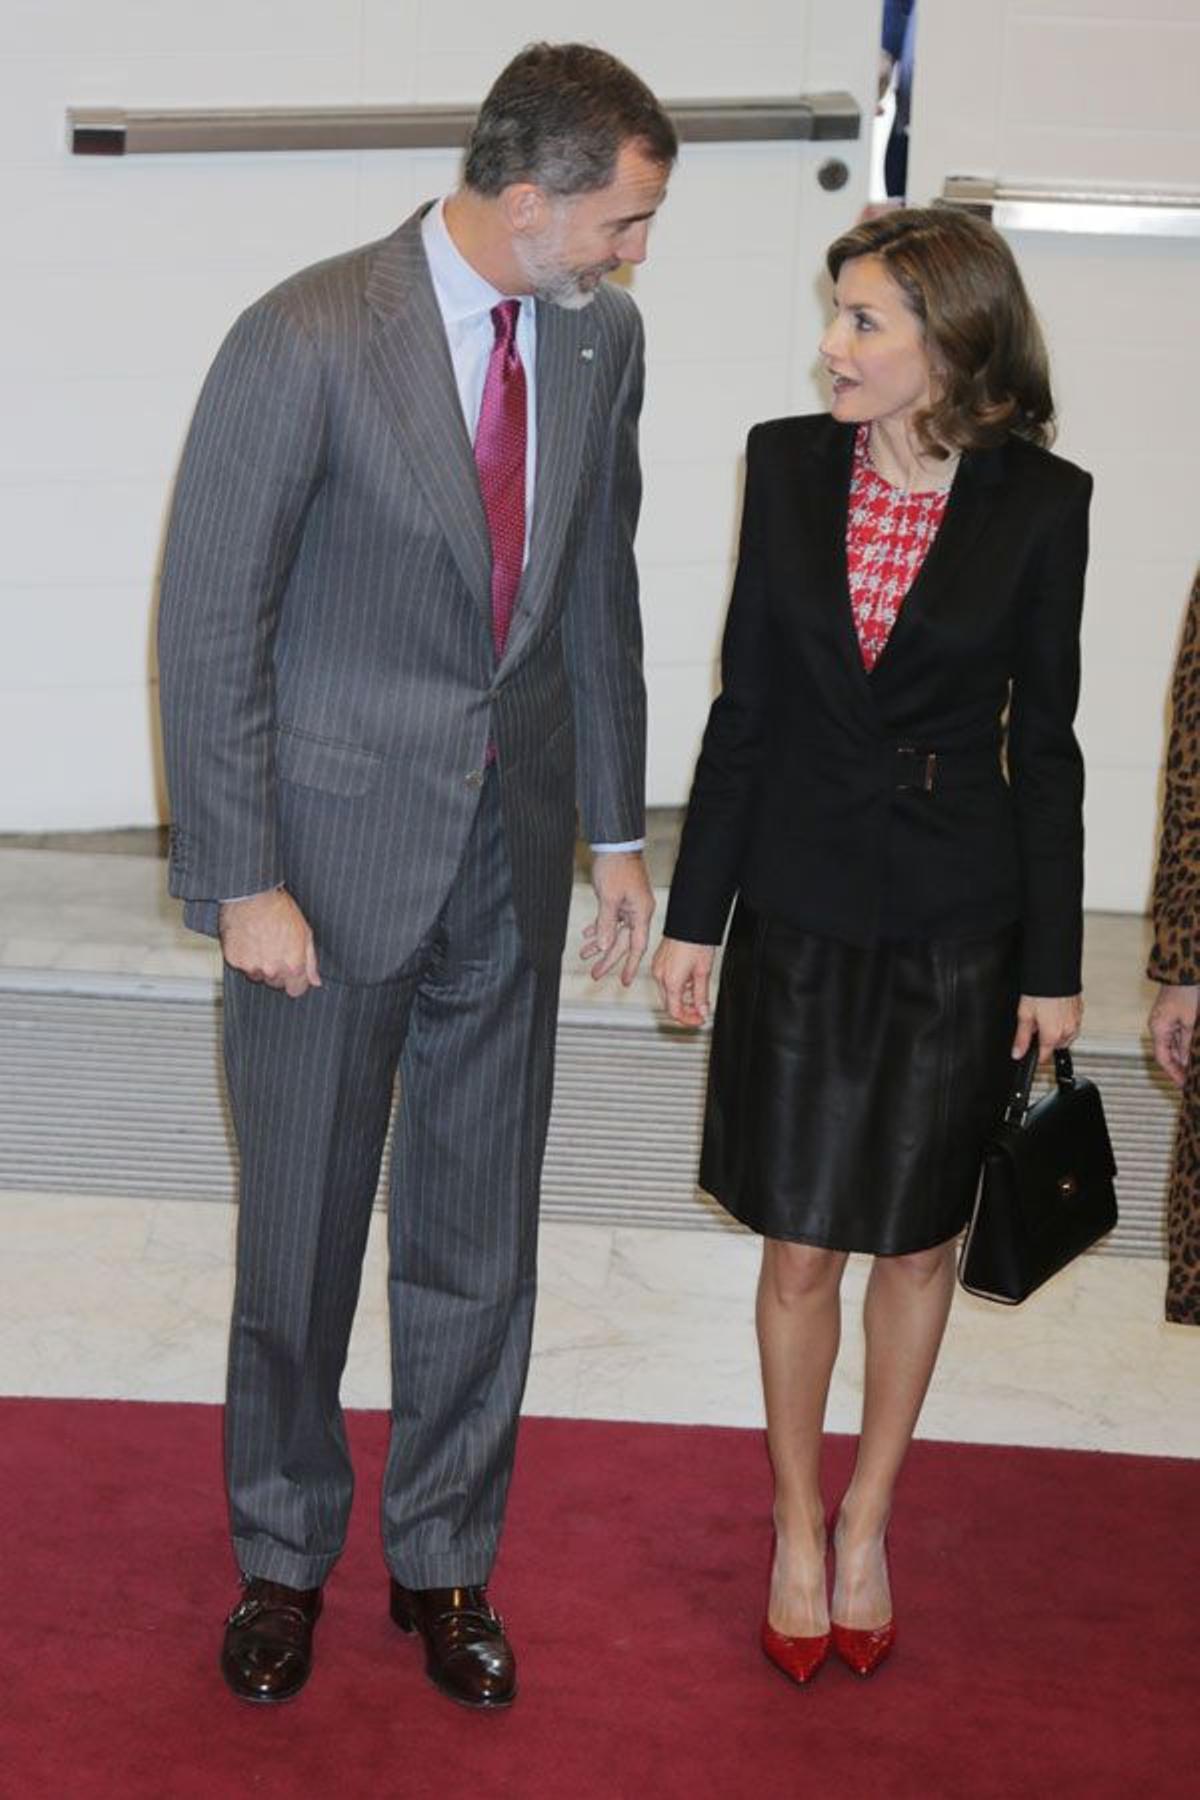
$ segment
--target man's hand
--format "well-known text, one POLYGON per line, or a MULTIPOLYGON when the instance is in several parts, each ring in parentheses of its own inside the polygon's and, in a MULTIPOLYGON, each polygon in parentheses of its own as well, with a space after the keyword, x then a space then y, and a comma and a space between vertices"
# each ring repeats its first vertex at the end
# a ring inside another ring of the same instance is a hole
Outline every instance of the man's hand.
POLYGON ((219 931, 224 961, 251 979, 282 990, 293 999, 301 997, 310 989, 321 986, 313 934, 297 903, 281 888, 221 904, 219 915, 219 931))
POLYGON ((1163 984, 1149 1016, 1149 1028, 1157 1062, 1172 1082, 1181 1089, 1184 1085, 1188 1067, 1200 993, 1200 986, 1163 984))
POLYGON ((592 882, 599 903, 595 921, 584 928, 580 956, 593 964, 592 979, 599 980, 616 964, 621 961, 621 982, 627 988, 634 980, 646 948, 655 901, 641 852, 597 852, 593 854, 592 882))
POLYGON ((1081 1027, 1083 1012, 1082 994, 1068 997, 1044 997, 1021 995, 1018 1004, 1016 1033, 1011 1051, 1014 1060, 1020 1060, 1026 1053, 1036 1031, 1039 1044, 1039 1065, 1046 1064, 1055 1049, 1066 1048, 1077 1038, 1081 1027))
POLYGON ((708 1016, 710 1000, 710 978, 715 955, 715 946, 696 944, 664 937, 654 957, 652 973, 658 985, 664 1006, 672 1020, 681 1025, 696 1027, 704 1024, 708 1016))

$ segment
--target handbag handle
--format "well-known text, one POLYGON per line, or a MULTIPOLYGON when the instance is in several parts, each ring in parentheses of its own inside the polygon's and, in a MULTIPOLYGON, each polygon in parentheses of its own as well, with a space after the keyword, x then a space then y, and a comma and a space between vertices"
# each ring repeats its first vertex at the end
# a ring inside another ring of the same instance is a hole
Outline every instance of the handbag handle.
MULTIPOLYGON (((1023 1126, 1029 1107, 1033 1081, 1038 1062, 1038 1042, 1036 1033, 1027 1051, 1017 1066, 1008 1102, 1004 1114, 1004 1125, 1016 1128, 1023 1126)), ((1060 1090, 1071 1090, 1075 1084, 1072 1059, 1068 1048, 1059 1048, 1053 1052, 1055 1079, 1060 1090)))

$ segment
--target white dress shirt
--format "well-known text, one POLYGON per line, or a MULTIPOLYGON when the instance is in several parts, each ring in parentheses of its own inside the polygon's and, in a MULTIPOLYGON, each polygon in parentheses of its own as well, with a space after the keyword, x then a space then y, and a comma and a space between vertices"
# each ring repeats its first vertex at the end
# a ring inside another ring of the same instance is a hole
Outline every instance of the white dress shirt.
POLYGON ((525 558, 528 562, 536 467, 536 307, 532 296, 507 296, 495 288, 460 255, 444 222, 444 200, 439 200, 424 217, 421 232, 435 295, 444 326, 468 436, 474 445, 488 365, 496 339, 490 311, 508 297, 520 302, 515 342, 525 371, 527 407, 526 435, 525 558))
MULTIPOLYGON (((526 449, 525 557, 528 562, 535 493, 536 459, 536 306, 532 295, 508 296, 493 287, 458 251, 445 224, 444 198, 431 207, 422 221, 422 238, 435 295, 447 337, 460 402, 470 441, 474 444, 488 365, 496 337, 490 311, 507 297, 520 300, 515 342, 525 371, 527 404, 526 449)), ((590 845, 594 853, 642 850, 644 839, 618 844, 590 845)))

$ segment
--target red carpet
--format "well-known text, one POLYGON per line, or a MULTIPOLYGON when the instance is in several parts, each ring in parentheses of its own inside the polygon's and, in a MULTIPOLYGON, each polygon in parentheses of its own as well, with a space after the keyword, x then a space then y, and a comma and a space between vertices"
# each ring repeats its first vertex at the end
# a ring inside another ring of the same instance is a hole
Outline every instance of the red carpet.
MULTIPOLYGON (((866 1684, 831 1663, 808 1692, 794 1689, 764 1662, 755 1643, 767 1558, 767 1474, 761 1437, 745 1431, 532 1420, 524 1424, 505 1547, 493 1590, 521 1652, 522 1696, 511 1713, 480 1717, 450 1705, 425 1682, 418 1651, 389 1624, 374 1516, 386 1421, 372 1413, 351 1420, 360 1492, 348 1551, 329 1588, 311 1684, 292 1707, 252 1710, 227 1696, 217 1669, 218 1624, 234 1593, 219 1482, 219 1414, 214 1408, 77 1402, 1 1401, 0 1792, 6 1799, 232 1800, 236 1796, 485 1796, 487 1800, 741 1800, 1020 1796, 1177 1797, 1200 1792, 1200 1465, 1180 1461, 923 1443, 913 1451, 891 1544, 901 1639, 891 1664, 866 1684)), ((829 1442, 829 1490, 846 1474, 850 1444, 829 1442)))

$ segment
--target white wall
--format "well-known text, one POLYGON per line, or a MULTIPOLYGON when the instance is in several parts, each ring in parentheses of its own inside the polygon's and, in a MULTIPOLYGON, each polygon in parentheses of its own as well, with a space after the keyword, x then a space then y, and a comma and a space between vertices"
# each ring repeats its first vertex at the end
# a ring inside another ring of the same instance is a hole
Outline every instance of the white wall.
MULTIPOLYGON (((1080 735, 1088 762, 1087 904, 1098 909, 1143 910, 1151 881, 1169 680, 1176 639, 1198 555, 1196 418, 1200 392, 1200 240, 1010 233, 1049 340, 1061 419, 1058 449, 1094 472, 1093 551, 1086 606, 1080 735)), ((1200 0, 921 0, 910 183, 912 198, 932 198, 949 174, 976 174, 1013 182, 1200 191, 1200 0)))
MULTIPOLYGON (((163 815, 152 726, 155 698, 150 643, 154 572, 173 465, 201 377, 229 321, 251 298, 298 266, 392 229, 418 202, 453 185, 457 158, 434 152, 74 160, 64 150, 67 105, 194 106, 477 101, 506 58, 533 36, 602 38, 668 98, 851 88, 869 119, 879 0, 744 0, 736 9, 705 11, 684 0, 611 0, 601 13, 577 0, 495 6, 475 0, 84 0, 5 0, 0 23, 0 201, 6 257, 0 291, 0 645, 0 831, 148 823, 163 815)), ((820 314, 814 275, 821 246, 854 216, 866 188, 864 145, 688 147, 635 292, 646 310, 650 351, 642 553, 652 717, 651 799, 681 798, 712 685, 712 659, 726 592, 741 443, 753 419, 820 402, 809 376, 820 314), (832 153, 852 163, 851 184, 831 196, 816 186, 816 166, 832 153)))

